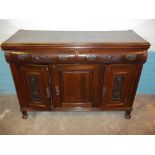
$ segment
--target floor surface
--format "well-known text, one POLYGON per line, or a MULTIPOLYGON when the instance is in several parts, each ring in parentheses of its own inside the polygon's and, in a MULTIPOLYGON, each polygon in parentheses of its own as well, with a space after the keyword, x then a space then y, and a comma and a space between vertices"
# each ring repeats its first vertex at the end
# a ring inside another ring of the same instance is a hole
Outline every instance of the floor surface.
POLYGON ((134 105, 134 109, 132 113, 132 118, 129 120, 124 119, 124 112, 29 112, 29 116, 27 120, 23 120, 20 113, 18 103, 16 96, 12 95, 2 95, 0 98, 0 134, 16 134, 20 135, 34 134, 38 135, 39 134, 54 134, 64 135, 62 134, 90 135, 88 134, 94 135, 111 134, 109 135, 119 134, 117 135, 124 134, 155 134, 155 95, 140 95, 136 96, 134 105))

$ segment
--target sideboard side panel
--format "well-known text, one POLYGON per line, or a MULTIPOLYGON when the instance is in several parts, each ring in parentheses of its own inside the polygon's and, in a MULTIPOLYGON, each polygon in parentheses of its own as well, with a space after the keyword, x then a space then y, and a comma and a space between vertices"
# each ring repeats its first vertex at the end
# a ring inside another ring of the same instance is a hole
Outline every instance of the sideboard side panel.
POLYGON ((15 86, 16 91, 18 98, 21 109, 22 107, 26 107, 26 105, 24 103, 23 90, 21 86, 22 81, 21 78, 19 70, 17 69, 17 65, 14 63, 10 63, 10 65, 9 63, 12 74, 15 86))
POLYGON ((137 66, 135 74, 135 79, 132 83, 132 86, 128 95, 128 97, 127 102, 129 107, 132 107, 133 105, 136 94, 136 93, 138 86, 141 74, 143 66, 143 64, 137 64, 137 66))

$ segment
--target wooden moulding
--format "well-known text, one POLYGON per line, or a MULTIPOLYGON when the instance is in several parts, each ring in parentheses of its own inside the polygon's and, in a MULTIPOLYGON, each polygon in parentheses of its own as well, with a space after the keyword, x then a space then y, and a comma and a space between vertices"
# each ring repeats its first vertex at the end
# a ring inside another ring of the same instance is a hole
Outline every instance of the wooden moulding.
POLYGON ((114 49, 100 50, 102 49, 96 50, 91 50, 85 49, 87 50, 82 49, 78 50, 68 49, 70 50, 63 49, 65 50, 44 50, 44 53, 30 50, 22 51, 24 52, 18 51, 11 51, 5 52, 5 54, 7 62, 16 62, 35 63, 46 63, 44 64, 51 63, 77 63, 101 63, 106 64, 115 63, 113 64, 122 63, 126 64, 133 63, 143 63, 146 61, 147 57, 147 51, 143 50, 136 50, 138 49, 131 50, 127 49, 121 50, 114 49))

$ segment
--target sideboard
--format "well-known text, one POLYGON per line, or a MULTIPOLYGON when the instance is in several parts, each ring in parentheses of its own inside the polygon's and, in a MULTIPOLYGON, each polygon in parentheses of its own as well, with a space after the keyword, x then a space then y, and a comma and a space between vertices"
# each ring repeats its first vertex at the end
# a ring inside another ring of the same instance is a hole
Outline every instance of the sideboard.
POLYGON ((121 111, 125 111, 125 118, 129 120, 136 92, 143 65, 147 59, 147 51, 150 46, 150 43, 146 41, 133 31, 132 30, 124 31, 43 31, 23 30, 19 30, 1 45, 1 47, 5 52, 6 61, 9 63, 14 81, 15 86, 20 105, 20 109, 23 115, 22 118, 26 119, 28 115, 27 111, 102 111, 106 110, 121 111))

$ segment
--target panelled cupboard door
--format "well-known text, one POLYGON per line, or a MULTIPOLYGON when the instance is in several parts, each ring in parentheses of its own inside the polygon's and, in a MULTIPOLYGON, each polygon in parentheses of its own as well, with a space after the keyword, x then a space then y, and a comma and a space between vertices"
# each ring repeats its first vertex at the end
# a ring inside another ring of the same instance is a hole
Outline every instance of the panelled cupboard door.
POLYGON ((22 80, 23 93, 24 97, 25 105, 26 106, 33 109, 45 110, 49 110, 51 107, 51 96, 49 80, 48 66, 44 65, 21 65, 19 69, 21 74, 22 80))
POLYGON ((129 64, 125 65, 106 65, 105 68, 105 72, 103 76, 104 78, 103 83, 102 102, 101 106, 104 108, 121 108, 128 107, 129 105, 131 96, 133 96, 132 91, 133 93, 134 84, 136 77, 137 69, 137 65, 132 65, 129 64))
POLYGON ((100 73, 100 65, 65 65, 61 64, 63 65, 51 65, 52 77, 52 88, 53 98, 54 108, 67 109, 76 108, 74 109, 80 110, 83 108, 88 108, 97 107, 100 101, 100 73))

